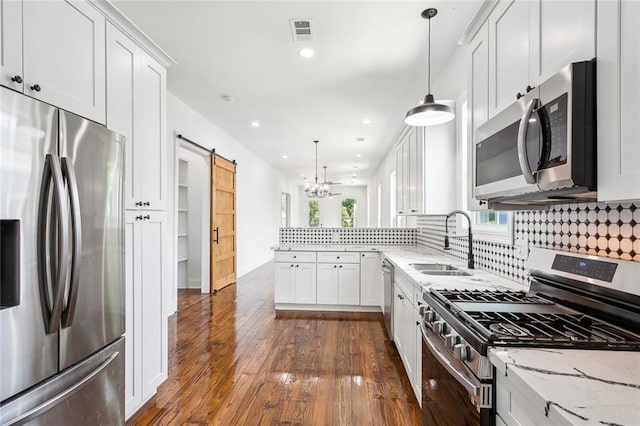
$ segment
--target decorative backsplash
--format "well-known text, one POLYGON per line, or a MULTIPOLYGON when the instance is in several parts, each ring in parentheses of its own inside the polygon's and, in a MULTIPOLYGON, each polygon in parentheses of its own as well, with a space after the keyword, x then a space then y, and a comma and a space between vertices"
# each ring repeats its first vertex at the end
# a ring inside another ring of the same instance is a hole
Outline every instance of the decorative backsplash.
MULTIPOLYGON (((640 261, 640 207, 627 203, 621 204, 584 203, 557 205, 548 210, 538 211, 522 211, 514 212, 514 238, 526 239, 530 246, 597 255, 628 260, 640 261)), ((518 282, 524 282, 526 278, 523 260, 516 258, 514 246, 507 244, 474 240, 474 256, 477 267, 518 282)), ((418 236, 418 245, 445 253, 463 261, 467 259, 468 242, 466 237, 450 240, 451 251, 444 251, 445 215, 419 216, 417 220, 418 236)), ((454 223, 452 218, 450 224, 454 223)))
POLYGON ((405 228, 280 228, 279 237, 280 244, 300 244, 339 245, 343 244, 348 245, 413 245, 417 244, 417 230, 405 228))

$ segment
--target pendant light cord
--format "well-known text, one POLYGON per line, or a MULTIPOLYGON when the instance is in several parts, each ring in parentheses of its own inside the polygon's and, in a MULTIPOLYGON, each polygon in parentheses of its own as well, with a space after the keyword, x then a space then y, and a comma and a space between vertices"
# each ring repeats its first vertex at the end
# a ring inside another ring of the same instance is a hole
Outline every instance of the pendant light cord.
POLYGON ((430 86, 431 74, 431 46, 430 42, 431 36, 431 17, 429 17, 428 22, 429 20, 428 29, 428 94, 431 94, 430 86))
POLYGON ((318 141, 314 141, 315 147, 315 182, 317 186, 318 179, 317 172, 318 172, 317 167, 318 158, 317 157, 317 151, 318 141))

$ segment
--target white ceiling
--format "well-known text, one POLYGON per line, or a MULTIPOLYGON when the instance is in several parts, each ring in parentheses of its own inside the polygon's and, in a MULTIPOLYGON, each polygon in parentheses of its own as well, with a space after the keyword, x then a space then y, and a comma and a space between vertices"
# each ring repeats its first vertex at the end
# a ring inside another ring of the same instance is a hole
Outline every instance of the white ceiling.
POLYGON ((329 180, 360 184, 372 174, 401 130, 404 113, 426 94, 426 44, 427 22, 420 17, 421 10, 434 6, 440 11, 432 22, 432 70, 435 77, 453 51, 460 36, 481 4, 479 0, 415 2, 389 1, 283 1, 134 1, 114 0, 115 5, 178 62, 168 72, 169 90, 285 175, 299 180, 301 174, 312 178, 314 173, 314 138, 319 140, 319 166, 327 165, 329 180), (289 19, 312 19, 314 34, 312 43, 294 43, 290 28, 289 19), (297 54, 299 49, 307 44, 315 50, 315 57, 306 60, 297 54), (234 102, 224 101, 223 95, 233 96, 234 102), (260 127, 250 127, 249 122, 260 121, 260 127), (366 118, 372 121, 368 126, 361 122, 366 118), (365 142, 356 142, 358 137, 365 137, 365 142))

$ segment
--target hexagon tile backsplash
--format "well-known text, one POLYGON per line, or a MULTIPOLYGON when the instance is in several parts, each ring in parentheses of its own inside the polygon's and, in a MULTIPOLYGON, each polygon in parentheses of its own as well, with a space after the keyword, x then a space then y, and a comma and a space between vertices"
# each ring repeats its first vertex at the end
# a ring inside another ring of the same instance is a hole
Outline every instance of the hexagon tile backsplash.
MULTIPOLYGON (((553 206, 548 210, 522 211, 514 212, 514 238, 526 239, 530 246, 541 247, 564 251, 576 252, 629 260, 640 261, 640 206, 628 203, 615 204, 595 203, 574 203, 553 206)), ((514 245, 474 240, 474 256, 477 265, 481 268, 513 280, 523 282, 527 279, 523 261, 515 256, 514 245)), ((442 250, 445 230, 445 215, 419 216, 417 221, 418 235, 418 245, 437 250, 442 250)), ((467 256, 467 238, 451 239, 452 250, 444 253, 464 261, 467 256)))

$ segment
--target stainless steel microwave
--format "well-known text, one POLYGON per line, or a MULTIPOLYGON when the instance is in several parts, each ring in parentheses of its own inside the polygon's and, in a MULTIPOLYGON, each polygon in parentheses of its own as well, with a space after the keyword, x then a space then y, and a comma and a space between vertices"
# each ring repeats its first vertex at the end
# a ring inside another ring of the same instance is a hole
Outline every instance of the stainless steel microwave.
POLYGON ((475 145, 473 156, 473 189, 475 198, 488 202, 490 208, 519 208, 530 205, 545 205, 573 200, 591 201, 596 199, 596 68, 594 60, 570 64, 545 82, 532 89, 513 104, 477 129, 474 137, 475 145))

